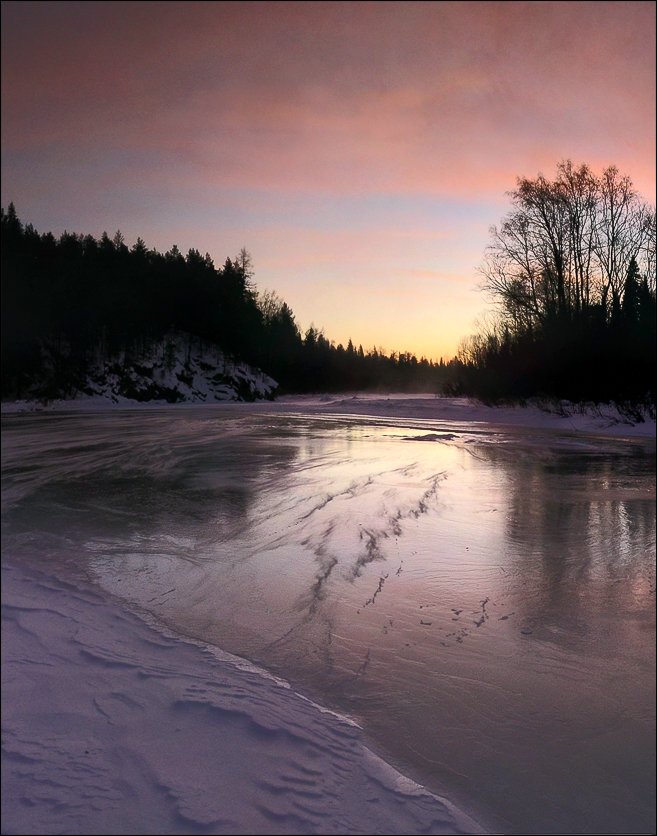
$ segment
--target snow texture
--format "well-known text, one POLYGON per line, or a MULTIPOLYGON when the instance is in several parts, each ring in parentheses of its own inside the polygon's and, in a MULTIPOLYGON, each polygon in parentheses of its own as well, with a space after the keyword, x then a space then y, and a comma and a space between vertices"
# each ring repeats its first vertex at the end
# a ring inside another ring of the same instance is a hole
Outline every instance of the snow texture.
POLYGON ((405 778, 365 747, 360 728, 350 720, 320 708, 279 681, 236 658, 206 646, 166 634, 83 586, 6 564, 2 569, 3 665, 2 692, 3 711, 2 812, 4 833, 131 834, 220 834, 483 833, 479 827, 445 801, 405 778))
MULTIPOLYGON (((278 385, 271 377, 246 363, 232 360, 215 346, 202 343, 184 334, 170 336, 139 351, 122 351, 110 357, 97 357, 91 366, 86 378, 75 387, 75 393, 66 398, 52 398, 37 397, 20 402, 23 409, 58 408, 64 404, 128 406, 145 402, 156 403, 246 401, 272 397, 278 385)), ((52 356, 46 352, 46 367, 52 363, 52 356)))

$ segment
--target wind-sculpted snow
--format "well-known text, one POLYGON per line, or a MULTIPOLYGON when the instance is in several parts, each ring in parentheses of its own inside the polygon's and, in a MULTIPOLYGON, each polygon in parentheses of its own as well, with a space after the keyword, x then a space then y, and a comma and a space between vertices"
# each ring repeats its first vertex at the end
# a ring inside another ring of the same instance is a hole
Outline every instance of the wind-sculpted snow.
POLYGON ((399 775, 364 746, 361 729, 346 719, 322 710, 287 687, 203 645, 185 642, 156 630, 87 589, 41 574, 34 574, 3 566, 3 833, 178 833, 183 834, 326 833, 466 833, 483 832, 445 802, 399 775))

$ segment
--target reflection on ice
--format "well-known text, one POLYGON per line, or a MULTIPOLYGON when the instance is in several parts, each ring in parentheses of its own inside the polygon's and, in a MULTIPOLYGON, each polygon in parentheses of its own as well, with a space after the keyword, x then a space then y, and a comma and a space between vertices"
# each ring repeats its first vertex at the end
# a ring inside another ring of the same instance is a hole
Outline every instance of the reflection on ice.
POLYGON ((176 629, 255 660, 324 701, 358 716, 383 751, 413 776, 460 801, 481 800, 481 811, 506 832, 649 832, 652 820, 655 548, 654 443, 565 439, 554 434, 494 433, 427 422, 250 412, 247 408, 76 416, 21 416, 7 420, 4 484, 6 547, 16 556, 39 556, 91 574, 100 585, 146 609, 176 629))

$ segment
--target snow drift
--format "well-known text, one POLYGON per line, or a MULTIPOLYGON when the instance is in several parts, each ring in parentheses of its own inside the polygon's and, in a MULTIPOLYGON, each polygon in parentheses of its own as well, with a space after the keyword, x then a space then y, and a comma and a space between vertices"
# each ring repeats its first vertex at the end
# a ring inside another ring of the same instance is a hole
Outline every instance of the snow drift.
POLYGON ((114 833, 222 834, 483 833, 477 825, 447 802, 400 775, 365 746, 359 726, 303 698, 281 682, 234 657, 199 643, 164 634, 90 589, 7 564, 2 568, 3 662, 3 833, 114 833))

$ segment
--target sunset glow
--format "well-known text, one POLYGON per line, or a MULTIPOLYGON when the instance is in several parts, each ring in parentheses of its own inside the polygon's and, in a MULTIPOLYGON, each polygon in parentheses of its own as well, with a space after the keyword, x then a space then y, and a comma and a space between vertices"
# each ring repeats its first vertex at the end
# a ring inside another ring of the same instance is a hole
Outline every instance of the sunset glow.
POLYGON ((242 3, 4 2, 2 8, 2 206, 13 201, 21 218, 43 232, 122 233, 130 245, 139 236, 158 250, 197 248, 220 264, 244 245, 252 254, 258 288, 274 290, 289 303, 303 331, 313 322, 332 340, 412 352, 432 358, 450 357, 486 307, 477 270, 489 239, 488 228, 504 216, 517 176, 552 175, 560 159, 587 163, 596 171, 614 163, 650 202, 655 201, 655 4, 651 2, 355 2, 242 3))

